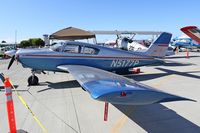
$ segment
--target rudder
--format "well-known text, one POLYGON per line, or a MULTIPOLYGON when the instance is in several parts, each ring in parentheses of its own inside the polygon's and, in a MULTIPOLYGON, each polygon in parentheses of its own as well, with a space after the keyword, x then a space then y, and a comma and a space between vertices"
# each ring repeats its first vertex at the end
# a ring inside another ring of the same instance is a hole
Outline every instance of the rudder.
POLYGON ((156 57, 160 57, 158 58, 164 57, 168 48, 172 35, 172 34, 165 32, 163 32, 150 46, 148 50, 146 51, 146 55, 156 57))

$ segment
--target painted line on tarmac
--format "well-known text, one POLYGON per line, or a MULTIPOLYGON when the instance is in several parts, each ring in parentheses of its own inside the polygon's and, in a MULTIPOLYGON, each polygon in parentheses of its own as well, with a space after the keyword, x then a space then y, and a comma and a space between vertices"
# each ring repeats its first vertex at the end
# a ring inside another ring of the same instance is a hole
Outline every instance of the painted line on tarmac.
POLYGON ((127 122, 129 114, 132 114, 130 113, 134 112, 134 110, 132 110, 128 112, 127 115, 123 114, 122 116, 121 114, 121 118, 120 116, 114 125, 111 129, 110 133, 119 133, 119 132, 126 122, 127 122))
POLYGON ((119 133, 120 130, 124 125, 128 119, 128 117, 127 116, 123 114, 117 121, 112 128, 110 132, 111 133, 119 133))

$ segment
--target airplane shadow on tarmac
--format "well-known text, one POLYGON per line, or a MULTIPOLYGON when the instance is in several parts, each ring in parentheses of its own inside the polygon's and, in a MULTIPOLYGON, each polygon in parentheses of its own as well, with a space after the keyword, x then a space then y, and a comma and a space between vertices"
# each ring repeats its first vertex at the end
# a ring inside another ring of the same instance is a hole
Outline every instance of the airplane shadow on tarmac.
POLYGON ((130 79, 132 79, 136 81, 146 81, 152 79, 154 79, 162 77, 169 75, 170 74, 164 73, 156 73, 154 74, 139 74, 141 75, 135 74, 128 75, 124 76, 130 79))
POLYGON ((166 62, 168 61, 164 62, 163 64, 157 66, 164 66, 173 67, 182 66, 186 66, 197 65, 195 64, 190 63, 186 63, 172 62, 166 62))
MULTIPOLYGON (((172 57, 168 56, 170 57, 164 57, 167 59, 174 59, 187 58, 185 54, 185 57, 184 55, 182 56, 170 56, 172 57)), ((190 56, 189 54, 189 58, 193 58, 200 57, 200 56, 196 56, 194 55, 190 56)))
MULTIPOLYGON (((114 104, 115 107, 136 123, 146 131, 150 133, 169 133, 173 132, 190 133, 190 132, 194 133, 198 133, 200 132, 200 128, 199 126, 184 118, 178 114, 174 111, 166 107, 161 104, 156 104, 141 106, 121 105, 116 105, 114 104)), ((151 79, 155 79, 161 77, 173 74, 193 78, 200 79, 200 76, 194 75, 191 73, 199 73, 200 71, 195 71, 181 72, 173 70, 162 68, 155 68, 161 71, 166 72, 164 73, 147 74, 137 75, 130 75, 125 77, 132 78, 137 81, 143 81, 151 79)))
POLYGON ((157 63, 146 66, 148 67, 157 66, 162 66, 171 67, 184 66, 188 66, 195 65, 197 64, 189 63, 183 63, 175 61, 166 60, 165 62, 161 63, 157 63))
MULTIPOLYGON (((0 91, 4 91, 3 92, 5 91, 4 86, 0 86, 0 91)), ((14 85, 15 88, 18 88, 18 85, 14 85)))
POLYGON ((200 127, 188 120, 184 118, 178 114, 174 111, 166 107, 161 104, 156 104, 140 106, 123 105, 119 105, 113 104, 116 108, 126 115, 130 119, 136 123, 142 128, 149 133, 174 133, 178 132, 183 133, 199 133, 200 131, 200 127))
POLYGON ((81 87, 79 83, 75 80, 69 80, 71 81, 58 82, 54 83, 50 82, 44 82, 47 84, 48 88, 41 90, 37 91, 40 92, 41 92, 53 89, 68 89, 72 88, 81 87))
POLYGON ((200 76, 191 74, 194 73, 200 73, 200 71, 195 71, 181 72, 173 70, 162 68, 154 68, 156 69, 164 72, 166 73, 161 73, 145 74, 141 74, 137 75, 139 74, 127 75, 125 77, 138 81, 144 81, 152 79, 154 79, 170 75, 174 74, 176 75, 188 77, 193 78, 200 79, 200 76))
POLYGON ((195 71, 181 72, 177 71, 168 69, 160 68, 155 68, 161 71, 166 72, 166 73, 172 75, 170 74, 175 74, 176 75, 188 77, 193 78, 200 79, 200 76, 191 74, 192 73, 199 73, 200 71, 195 71))

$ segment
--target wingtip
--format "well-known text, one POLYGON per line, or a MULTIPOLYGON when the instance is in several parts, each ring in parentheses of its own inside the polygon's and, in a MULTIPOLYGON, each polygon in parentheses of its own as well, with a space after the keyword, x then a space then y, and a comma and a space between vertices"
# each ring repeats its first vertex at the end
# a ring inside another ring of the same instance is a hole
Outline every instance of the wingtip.
POLYGON ((184 27, 183 27, 179 30, 184 31, 190 29, 198 28, 195 26, 186 26, 184 27))
POLYGON ((191 99, 187 99, 187 101, 198 102, 195 100, 191 99))
POLYGON ((187 101, 198 102, 195 100, 183 97, 175 96, 177 97, 165 98, 157 102, 158 103, 170 102, 179 101, 187 101))

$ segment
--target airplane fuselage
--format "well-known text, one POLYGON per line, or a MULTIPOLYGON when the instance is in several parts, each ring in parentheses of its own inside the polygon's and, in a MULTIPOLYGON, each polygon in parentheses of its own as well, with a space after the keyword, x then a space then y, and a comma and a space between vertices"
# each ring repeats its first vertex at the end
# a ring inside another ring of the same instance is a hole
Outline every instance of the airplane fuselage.
POLYGON ((172 42, 172 46, 173 46, 181 48, 200 48, 200 45, 198 44, 193 42, 192 39, 188 38, 182 38, 184 39, 180 39, 176 40, 173 44, 172 42))
POLYGON ((89 66, 101 69, 108 71, 114 71, 117 73, 124 73, 128 72, 130 68, 142 66, 152 64, 160 61, 156 60, 152 57, 146 56, 136 52, 131 52, 120 50, 108 48, 103 47, 94 45, 87 45, 84 43, 76 43, 75 46, 82 47, 87 48, 85 47, 92 48, 98 51, 98 53, 92 54, 88 52, 86 53, 80 52, 68 52, 70 51, 65 52, 64 50, 59 51, 55 51, 50 49, 32 49, 30 50, 22 49, 17 52, 19 62, 24 66, 22 67, 27 67, 32 69, 35 70, 56 71, 62 71, 56 67, 63 65, 80 65, 89 66))

